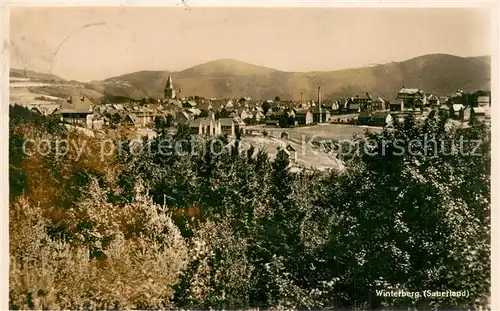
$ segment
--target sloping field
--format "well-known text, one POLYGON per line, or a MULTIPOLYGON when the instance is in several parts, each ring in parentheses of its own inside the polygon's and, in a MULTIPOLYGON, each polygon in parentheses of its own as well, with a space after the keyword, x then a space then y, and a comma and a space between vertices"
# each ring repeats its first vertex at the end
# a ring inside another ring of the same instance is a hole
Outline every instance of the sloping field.
POLYGON ((379 127, 361 126, 337 124, 319 124, 321 125, 308 126, 304 127, 288 128, 270 127, 266 126, 248 127, 248 131, 252 133, 252 130, 265 131, 271 136, 280 138, 282 133, 287 133, 290 140, 301 142, 303 140, 308 141, 312 139, 317 140, 344 140, 353 138, 353 135, 361 135, 367 131, 372 132, 377 132, 383 129, 379 127))
MULTIPOLYGON (((297 167, 314 168, 321 170, 332 168, 337 169, 342 169, 343 165, 340 160, 336 159, 335 155, 328 154, 317 149, 309 143, 302 143, 292 140, 284 140, 272 137, 250 136, 244 136, 242 139, 241 149, 246 150, 252 146, 258 150, 262 149, 266 151, 271 159, 274 159, 280 148, 284 148, 289 144, 297 151, 297 162, 293 161, 293 166, 297 167)), ((293 152, 291 152, 291 159, 295 158, 293 152)))

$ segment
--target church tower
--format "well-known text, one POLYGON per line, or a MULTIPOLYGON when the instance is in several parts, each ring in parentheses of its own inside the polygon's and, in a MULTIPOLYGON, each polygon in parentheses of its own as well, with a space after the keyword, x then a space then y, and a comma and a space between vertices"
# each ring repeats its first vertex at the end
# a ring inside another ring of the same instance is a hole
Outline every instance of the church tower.
POLYGON ((169 74, 166 85, 164 91, 164 99, 174 99, 175 97, 175 90, 173 87, 172 79, 170 75, 171 74, 169 74))

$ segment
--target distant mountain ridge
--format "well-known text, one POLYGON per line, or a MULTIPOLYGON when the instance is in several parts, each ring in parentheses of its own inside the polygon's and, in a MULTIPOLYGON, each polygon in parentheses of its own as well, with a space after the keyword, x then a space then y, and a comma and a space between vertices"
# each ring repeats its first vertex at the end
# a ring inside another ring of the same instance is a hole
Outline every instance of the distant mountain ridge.
MULTIPOLYGON (((441 95, 450 94, 459 89, 466 91, 475 91, 479 89, 490 89, 491 71, 491 56, 461 57, 445 54, 430 54, 413 58, 405 61, 371 65, 366 67, 329 71, 297 72, 287 72, 250 64, 232 59, 221 59, 208 62, 180 71, 171 73, 176 90, 182 89, 181 96, 193 96, 234 98, 248 96, 257 99, 272 99, 276 96, 286 99, 299 100, 302 91, 304 99, 317 99, 317 87, 321 86, 322 98, 336 99, 350 97, 362 92, 367 92, 386 99, 393 99, 397 91, 403 86, 422 89, 426 92, 441 95)), ((140 71, 86 84, 86 87, 110 97, 121 96, 136 99, 147 97, 162 98, 169 71, 140 71)))

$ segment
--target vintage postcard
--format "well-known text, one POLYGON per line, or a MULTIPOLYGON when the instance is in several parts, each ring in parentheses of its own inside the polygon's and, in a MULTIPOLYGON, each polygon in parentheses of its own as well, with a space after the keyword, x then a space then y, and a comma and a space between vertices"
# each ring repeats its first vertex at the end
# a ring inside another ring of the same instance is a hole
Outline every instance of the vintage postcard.
POLYGON ((8 309, 358 309, 491 309, 491 137, 493 86, 495 4, 436 7, 363 5, 337 6, 216 7, 185 3, 167 6, 8 6, 8 31, 4 46, 8 76, 8 175, 8 309))

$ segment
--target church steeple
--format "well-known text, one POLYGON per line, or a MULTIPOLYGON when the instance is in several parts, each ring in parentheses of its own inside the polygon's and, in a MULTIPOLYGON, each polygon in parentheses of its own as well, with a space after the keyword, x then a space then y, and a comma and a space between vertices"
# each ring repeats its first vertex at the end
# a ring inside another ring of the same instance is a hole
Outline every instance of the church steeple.
POLYGON ((169 74, 166 85, 164 91, 164 98, 167 99, 171 99, 175 98, 175 91, 173 87, 173 84, 172 79, 170 74, 169 74))

